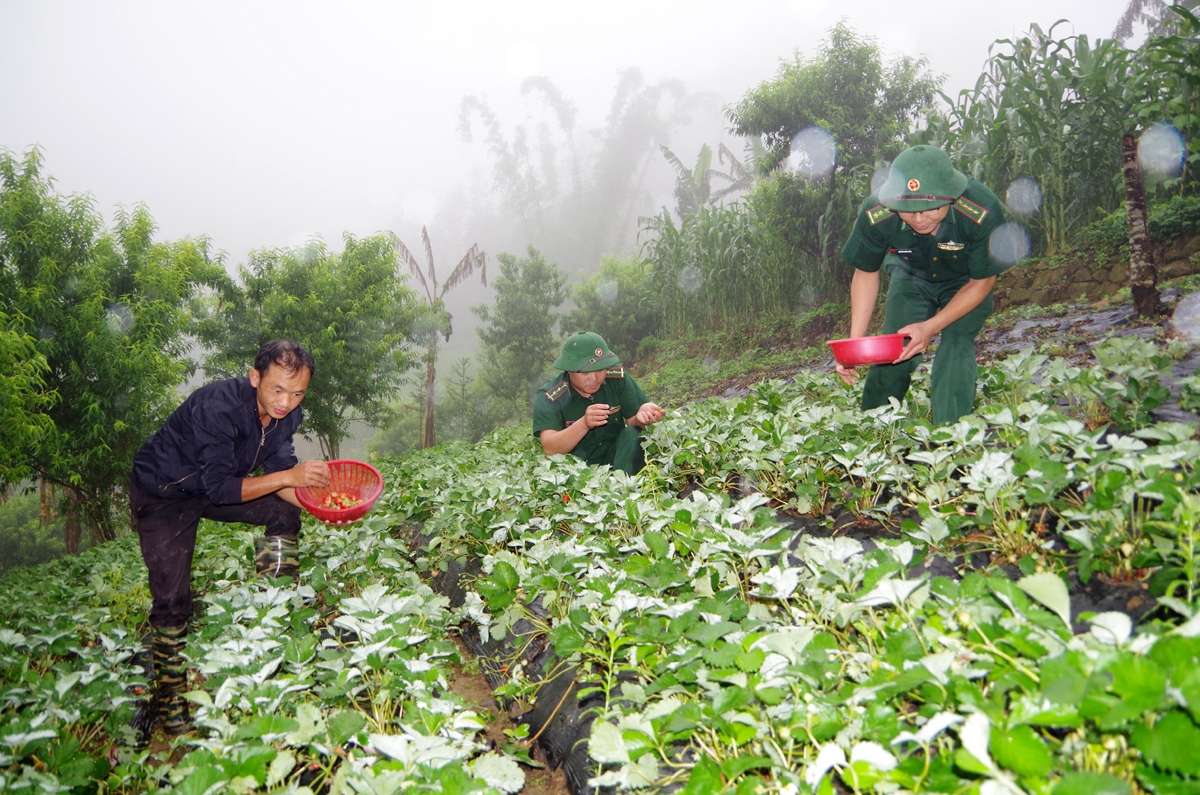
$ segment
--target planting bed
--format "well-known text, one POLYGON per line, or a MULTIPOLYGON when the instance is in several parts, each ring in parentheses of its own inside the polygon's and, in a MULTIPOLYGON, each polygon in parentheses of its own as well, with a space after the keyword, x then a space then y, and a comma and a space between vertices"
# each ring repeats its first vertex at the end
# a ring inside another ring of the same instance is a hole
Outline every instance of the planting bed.
MULTIPOLYGON (((1094 363, 1021 353, 982 371, 980 411, 950 427, 930 427, 925 383, 918 379, 911 401, 863 414, 827 373, 759 384, 741 400, 711 400, 676 410, 649 433, 648 469, 635 478, 540 454, 526 428, 503 429, 478 446, 454 445, 379 464, 389 485, 369 519, 345 529, 305 526, 300 588, 253 580, 249 531, 204 526, 195 582, 203 607, 189 639, 198 730, 169 753, 139 747, 129 726, 147 685, 134 661, 147 600, 135 544, 128 540, 5 579, 0 603, 0 789, 207 792, 516 792, 533 757, 560 766, 573 793, 627 789, 696 793, 970 792, 995 793, 1192 792, 1200 779, 1200 621, 1195 587, 1200 557, 1200 448, 1194 424, 1156 422, 1152 412, 1169 398, 1161 378, 1177 363, 1152 342, 1131 337, 1099 345, 1094 363), (462 664, 477 665, 515 725, 489 733, 485 712, 456 695, 449 681, 462 664)), ((1179 385, 1179 404, 1193 407, 1199 388, 1188 378, 1179 385)))

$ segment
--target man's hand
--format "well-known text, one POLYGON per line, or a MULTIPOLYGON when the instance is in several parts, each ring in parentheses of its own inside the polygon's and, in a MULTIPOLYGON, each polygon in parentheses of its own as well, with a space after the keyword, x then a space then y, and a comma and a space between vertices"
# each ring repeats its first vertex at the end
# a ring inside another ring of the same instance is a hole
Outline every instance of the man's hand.
POLYGON ((928 321, 912 324, 902 327, 896 333, 910 337, 901 353, 892 363, 894 364, 906 361, 926 350, 934 337, 938 332, 932 329, 928 321))
POLYGON ((607 404, 595 404, 588 406, 584 415, 578 422, 582 422, 588 430, 602 426, 607 424, 611 406, 607 404))
POLYGON ((331 479, 327 462, 319 460, 313 460, 301 463, 290 470, 292 481, 291 485, 297 488, 311 487, 320 488, 327 486, 331 479))
POLYGON ((629 424, 637 427, 644 428, 664 418, 665 416, 665 411, 655 404, 651 402, 647 402, 641 406, 635 416, 629 420, 629 424))
POLYGON ((835 363, 835 372, 843 381, 848 386, 853 386, 857 380, 858 375, 854 367, 848 367, 839 363, 835 363))
POLYGON ((314 460, 302 463, 292 468, 257 477, 247 477, 242 480, 241 498, 244 503, 277 492, 281 498, 300 507, 294 495, 293 488, 314 487, 320 488, 328 485, 331 480, 328 465, 324 461, 314 460))

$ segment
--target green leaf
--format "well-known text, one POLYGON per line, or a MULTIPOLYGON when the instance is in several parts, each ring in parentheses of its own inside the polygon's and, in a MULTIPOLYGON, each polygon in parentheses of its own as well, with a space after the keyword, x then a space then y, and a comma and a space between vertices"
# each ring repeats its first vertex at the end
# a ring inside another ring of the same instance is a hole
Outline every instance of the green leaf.
POLYGON ((505 561, 497 561, 494 566, 490 579, 500 588, 507 590, 511 590, 516 589, 519 585, 520 581, 518 573, 514 567, 509 563, 505 561))
POLYGON ((473 774, 484 781, 489 785, 505 793, 517 793, 524 787, 526 780, 525 775, 516 761, 508 757, 495 752, 491 752, 482 755, 471 764, 473 774))
POLYGON ((1066 583, 1058 576, 1049 572, 1044 572, 1024 577, 1017 581, 1016 585, 1043 605, 1059 616, 1069 631, 1071 627, 1070 608, 1070 599, 1066 583))
POLYGON ((266 742, 272 742, 298 729, 300 725, 298 721, 278 715, 268 716, 263 715, 256 718, 250 722, 242 725, 234 735, 234 740, 260 739, 266 742))
POLYGON ((1157 708, 1167 696, 1166 691, 1166 679, 1158 665, 1148 658, 1130 656, 1115 663, 1108 668, 1113 677, 1112 691, 1121 697, 1122 714, 1133 717, 1157 708))
POLYGON ((1173 710, 1168 713, 1151 728, 1143 725, 1136 726, 1130 734, 1132 743, 1143 755, 1147 761, 1165 770, 1192 775, 1200 775, 1200 731, 1188 716, 1179 710, 1173 710))
POLYGON ((721 791, 723 784, 721 776, 721 769, 715 761, 706 756, 700 759, 693 767, 685 787, 680 791, 680 795, 709 795, 721 791))
POLYGON ((740 630, 740 625, 729 621, 721 621, 714 624, 700 623, 690 628, 684 635, 690 639, 710 648, 718 640, 733 632, 740 630))
POLYGON ((341 746, 365 727, 367 722, 365 717, 361 712, 349 710, 342 710, 331 714, 327 720, 327 733, 330 743, 335 746, 341 746))
POLYGON ((989 745, 989 749, 994 759, 1000 766, 1013 771, 1022 777, 1038 777, 1048 775, 1054 768, 1054 762, 1044 743, 1032 728, 1026 725, 1019 725, 1006 730, 993 726, 989 745))
POLYGON ((1052 791, 1052 795, 1131 795, 1132 789, 1128 783, 1110 774, 1097 772, 1067 772, 1058 782, 1052 791))
POLYGON ((658 531, 648 531, 643 535, 643 539, 652 556, 659 559, 664 559, 668 556, 669 550, 669 543, 664 534, 658 531))
POLYGON ((282 782, 291 774, 294 769, 296 764, 296 760, 293 754, 288 751, 280 751, 270 764, 268 771, 267 779, 265 783, 267 787, 274 787, 282 782))
POLYGON ((208 795, 218 784, 228 781, 229 777, 220 770, 213 766, 198 766, 178 785, 175 791, 181 795, 208 795))
POLYGON ((588 743, 588 751, 591 758, 602 764, 624 764, 631 761, 620 730, 614 725, 604 720, 595 720, 592 725, 588 743))
POLYGON ((746 756, 738 756, 726 760, 721 765, 720 769, 727 779, 732 780, 748 770, 769 768, 773 766, 772 760, 764 757, 746 756))

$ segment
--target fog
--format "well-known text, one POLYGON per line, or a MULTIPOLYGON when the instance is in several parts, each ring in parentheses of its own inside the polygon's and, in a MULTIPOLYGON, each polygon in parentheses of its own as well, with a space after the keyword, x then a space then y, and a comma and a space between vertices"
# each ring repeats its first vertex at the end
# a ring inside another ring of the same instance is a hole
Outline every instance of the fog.
MULTIPOLYGON (((116 205, 146 204, 165 238, 207 236, 232 270, 254 248, 298 245, 317 235, 336 250, 345 231, 360 236, 393 229, 417 253, 421 225, 428 224, 439 266, 447 270, 476 242, 494 259, 502 249, 520 254, 526 241, 543 246, 537 231, 508 222, 493 190, 493 165, 477 117, 471 142, 459 133, 459 110, 467 95, 487 103, 507 136, 524 123, 532 131, 547 117, 546 105, 520 89, 527 77, 543 76, 577 111, 575 142, 586 147, 605 122, 622 70, 638 69, 645 86, 676 79, 687 89, 687 103, 659 139, 690 165, 702 143, 726 142, 739 154, 743 147, 729 137, 722 111, 798 52, 810 56, 839 18, 893 54, 925 55, 949 95, 974 83, 994 41, 1066 19, 1055 35, 1109 36, 1127 0, 1013 0, 1004 4, 776 0, 743 4, 705 2, 612 2, 284 3, 36 2, 0 0, 0 145, 18 153, 39 145, 60 192, 88 192, 108 218, 116 205)), ((672 202, 673 173, 653 146, 638 177, 639 195, 629 217, 672 202)), ((448 296, 457 326, 450 348, 475 345, 469 306, 490 299, 480 287, 465 287, 448 296)), ((617 254, 634 250, 633 228, 627 222, 598 245, 617 254)), ((566 254, 550 251, 572 273, 594 270, 599 256, 566 254)))

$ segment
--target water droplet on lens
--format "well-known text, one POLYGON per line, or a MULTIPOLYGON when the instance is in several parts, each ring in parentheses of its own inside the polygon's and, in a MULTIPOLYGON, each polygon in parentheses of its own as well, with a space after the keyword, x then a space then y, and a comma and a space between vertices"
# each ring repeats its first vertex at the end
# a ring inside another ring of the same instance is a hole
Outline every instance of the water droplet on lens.
POLYGON ((1031 243, 1029 235, 1024 226, 1017 222, 1008 222, 994 229, 989 239, 989 251, 993 259, 1006 264, 1013 264, 1029 256, 1031 249, 1031 243))
POLYGON ((56 329, 50 325, 43 325, 39 330, 38 337, 42 340, 51 340, 55 338, 56 334, 56 329))
POLYGON ((1139 166, 1145 173, 1163 177, 1176 177, 1181 176, 1186 159, 1187 150, 1181 133, 1169 122, 1163 121, 1155 124, 1145 130, 1140 137, 1138 147, 1139 166))
POLYGON ((132 313, 128 307, 120 303, 109 305, 106 309, 106 325, 111 333, 122 336, 128 333, 133 324, 133 317, 132 313))
POLYGON ((798 309, 796 313, 802 313, 810 309, 816 304, 818 295, 816 289, 810 285, 803 285, 799 290, 797 296, 798 309))
POLYGON ((1042 190, 1036 180, 1029 176, 1022 176, 1013 181, 1006 192, 1005 201, 1011 211, 1019 216, 1026 217, 1030 216, 1037 212, 1041 207, 1043 196, 1042 190))
POLYGON ((805 177, 814 178, 828 175, 836 165, 837 147, 833 137, 826 129, 816 126, 810 126, 796 134, 792 140, 791 153, 788 159, 788 168, 805 177))
POLYGON ((707 375, 713 375, 719 370, 719 360, 713 356, 708 356, 703 361, 703 367, 707 375))
POLYGON ((600 281, 596 287, 596 295, 598 300, 604 303, 612 303, 617 299, 619 292, 619 287, 616 281, 608 279, 600 281))
POLYGON ((886 182, 890 173, 890 166, 885 165, 875 170, 870 181, 870 194, 877 194, 882 188, 886 182))
POLYGON ((695 265, 689 265, 682 268, 677 277, 677 282, 679 289, 686 293, 693 294, 697 292, 703 285, 704 277, 703 273, 699 267, 695 265))

